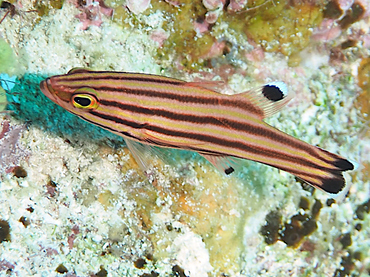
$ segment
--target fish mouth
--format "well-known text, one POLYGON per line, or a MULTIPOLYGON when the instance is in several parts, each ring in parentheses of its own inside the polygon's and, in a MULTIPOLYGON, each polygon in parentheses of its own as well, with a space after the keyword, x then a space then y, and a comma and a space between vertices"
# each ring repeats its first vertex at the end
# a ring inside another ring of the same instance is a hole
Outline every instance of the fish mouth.
POLYGON ((51 85, 50 80, 48 77, 47 79, 46 79, 40 83, 40 88, 44 95, 54 102, 56 103, 56 97, 55 93, 56 93, 54 89, 53 89, 51 85))

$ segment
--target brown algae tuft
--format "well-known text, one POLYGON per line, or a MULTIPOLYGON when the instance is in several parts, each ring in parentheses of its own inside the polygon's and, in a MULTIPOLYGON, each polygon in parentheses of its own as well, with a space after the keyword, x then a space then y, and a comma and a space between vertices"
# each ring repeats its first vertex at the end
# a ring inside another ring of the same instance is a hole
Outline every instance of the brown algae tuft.
POLYGON ((358 205, 355 212, 356 218, 360 220, 364 220, 365 218, 365 214, 368 214, 370 211, 370 199, 369 199, 362 204, 358 205))
POLYGON ((31 223, 30 221, 27 217, 23 216, 19 219, 19 223, 20 221, 26 229, 31 223))
POLYGON ((358 97, 357 98, 357 105, 360 109, 362 113, 365 118, 369 119, 370 113, 370 58, 365 58, 363 59, 362 59, 360 64, 358 68, 358 84, 362 90, 358 97))
POLYGON ((307 211, 309 203, 306 198, 302 197, 299 204, 300 209, 304 210, 304 213, 298 213, 294 215, 283 224, 282 221, 282 216, 279 212, 275 211, 271 211, 266 217, 266 224, 261 227, 260 232, 264 239, 267 244, 273 244, 280 240, 287 244, 289 246, 296 248, 299 246, 305 237, 313 233, 317 228, 316 219, 322 206, 321 202, 317 199, 311 208, 311 215, 307 211))
POLYGON ((49 15, 50 11, 53 9, 60 9, 62 8, 65 1, 66 0, 47 0, 49 1, 41 0, 37 0, 39 1, 35 1, 34 8, 37 12, 40 17, 49 15))
POLYGON ((139 269, 140 269, 144 268, 146 264, 146 260, 142 258, 137 259, 134 263, 135 267, 139 269))
POLYGON ((96 277, 107 277, 108 275, 108 271, 102 266, 100 266, 100 270, 95 274, 91 275, 93 276, 96 277))
POLYGON ((345 233, 347 234, 343 234, 340 239, 340 243, 342 244, 343 249, 347 248, 352 245, 352 241, 351 234, 349 233, 345 233))
POLYGON ((273 244, 277 242, 279 238, 279 231, 282 227, 282 216, 279 212, 275 211, 271 211, 266 217, 266 223, 265 225, 261 227, 260 232, 262 236, 263 236, 266 243, 267 244, 273 244))
POLYGON ((23 178, 27 177, 27 172, 24 168, 20 166, 17 166, 13 168, 13 173, 15 177, 19 178, 23 178))
POLYGON ((63 274, 68 272, 68 270, 63 264, 59 264, 57 268, 54 270, 58 273, 63 274))
POLYGON ((187 275, 185 273, 184 269, 183 269, 178 265, 174 265, 172 268, 172 270, 174 277, 187 277, 187 275))
POLYGON ((11 240, 10 235, 10 226, 8 222, 9 221, 1 220, 0 221, 0 243, 5 241, 9 241, 11 240))

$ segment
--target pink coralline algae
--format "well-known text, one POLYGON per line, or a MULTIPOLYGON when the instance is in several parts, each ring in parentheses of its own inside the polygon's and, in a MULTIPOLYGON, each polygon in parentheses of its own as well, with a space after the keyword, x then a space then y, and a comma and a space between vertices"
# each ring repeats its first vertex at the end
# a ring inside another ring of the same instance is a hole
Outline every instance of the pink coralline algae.
POLYGON ((229 12, 233 13, 238 12, 244 9, 244 8, 248 2, 248 0, 230 0, 230 2, 227 8, 228 12, 229 12))
POLYGON ((139 14, 145 11, 150 5, 150 0, 127 0, 126 3, 126 7, 134 14, 139 14))
POLYGON ((203 4, 206 9, 210 11, 211 10, 220 9, 218 8, 223 8, 224 2, 220 0, 203 0, 203 4))
POLYGON ((193 22, 194 30, 196 31, 197 35, 201 35, 207 32, 209 32, 209 28, 210 24, 207 21, 203 20, 201 21, 195 21, 193 22))
POLYGON ((82 29, 84 30, 88 29, 88 27, 92 25, 96 26, 100 26, 102 23, 102 14, 106 16, 112 16, 113 12, 113 9, 105 5, 104 1, 102 0, 86 0, 84 4, 80 4, 80 1, 76 0, 75 4, 78 9, 82 11, 79 15, 75 16, 83 23, 82 29))
POLYGON ((21 132, 26 129, 24 125, 11 125, 8 120, 4 120, 1 125, 0 136, 0 173, 4 172, 9 173, 13 167, 19 165, 20 160, 28 156, 28 152, 20 146, 18 141, 21 135, 21 132))
POLYGON ((179 7, 181 4, 181 2, 176 0, 165 0, 165 2, 176 7, 179 7))
POLYGON ((200 56, 200 58, 204 59, 208 59, 217 57, 221 55, 224 50, 226 45, 226 41, 215 41, 212 45, 208 52, 204 55, 200 56))
POLYGON ((324 19, 319 27, 314 30, 312 37, 313 40, 320 41, 329 41, 333 40, 338 37, 339 37, 342 31, 339 25, 337 25, 336 21, 333 19, 324 19))
POLYGON ((201 35, 205 33, 209 32, 211 26, 216 23, 216 22, 218 18, 221 14, 223 10, 225 4, 225 0, 203 0, 203 5, 207 10, 204 20, 198 20, 193 22, 194 30, 196 31, 197 35, 201 35))
POLYGON ((150 34, 150 39, 151 39, 156 42, 157 42, 159 47, 162 47, 166 39, 168 39, 169 35, 169 34, 162 29, 157 29, 159 30, 153 30, 150 34))
POLYGON ((208 11, 205 16, 205 22, 209 24, 214 24, 217 20, 224 6, 225 2, 224 0, 203 0, 203 4, 204 6, 207 10, 208 11))
MULTIPOLYGON (((4 260, 0 260, 0 272, 4 271, 5 272, 11 272, 15 269, 15 265, 11 263, 6 260, 2 259, 4 260)), ((15 274, 16 276, 19 274, 15 274)))

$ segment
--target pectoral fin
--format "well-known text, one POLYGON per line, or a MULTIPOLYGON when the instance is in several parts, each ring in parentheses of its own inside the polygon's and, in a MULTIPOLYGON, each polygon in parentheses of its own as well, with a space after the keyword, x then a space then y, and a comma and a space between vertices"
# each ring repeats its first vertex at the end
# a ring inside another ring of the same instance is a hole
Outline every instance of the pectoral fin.
POLYGON ((145 172, 146 172, 157 163, 165 161, 164 157, 160 151, 160 150, 153 146, 147 144, 143 144, 139 142, 133 140, 127 139, 125 139, 126 144, 133 156, 135 160, 144 173, 145 172))

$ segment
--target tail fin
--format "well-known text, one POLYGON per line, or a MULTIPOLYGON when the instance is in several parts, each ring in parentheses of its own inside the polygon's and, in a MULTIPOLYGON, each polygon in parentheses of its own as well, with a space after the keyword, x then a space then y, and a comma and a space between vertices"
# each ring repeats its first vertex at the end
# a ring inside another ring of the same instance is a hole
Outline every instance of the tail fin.
POLYGON ((324 167, 313 167, 312 171, 308 170, 308 173, 292 173, 304 181, 317 188, 329 193, 336 194, 340 192, 345 186, 345 180, 342 174, 342 172, 355 169, 354 168, 353 164, 347 160, 335 154, 329 152, 323 149, 317 148, 322 155, 322 159, 328 164, 324 167), (330 159, 327 158, 330 157, 330 159))
MULTIPOLYGON (((267 164, 288 172, 298 177, 309 184, 326 192, 331 193, 339 193, 345 186, 345 181, 342 174, 343 171, 352 170, 354 167, 352 163, 342 157, 306 143, 273 128, 267 124, 261 124, 255 127, 256 123, 251 124, 248 122, 252 127, 246 131, 246 136, 251 135, 258 137, 259 141, 250 141, 246 140, 245 143, 248 147, 243 148, 243 152, 239 157, 267 164)), ((288 93, 287 85, 282 82, 272 82, 259 88, 232 96, 239 99, 245 103, 253 105, 257 109, 246 109, 246 114, 252 117, 256 117, 262 120, 267 117, 281 110, 289 101, 293 96, 292 92, 288 93)))

